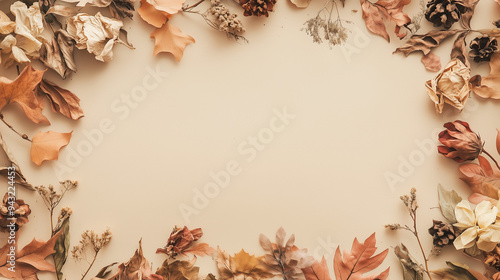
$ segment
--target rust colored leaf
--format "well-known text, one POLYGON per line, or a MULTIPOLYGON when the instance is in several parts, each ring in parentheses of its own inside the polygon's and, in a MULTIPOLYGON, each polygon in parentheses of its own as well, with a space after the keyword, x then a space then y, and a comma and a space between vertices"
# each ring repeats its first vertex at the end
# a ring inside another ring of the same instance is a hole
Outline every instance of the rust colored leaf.
POLYGON ((357 279, 372 280, 383 280, 387 278, 389 274, 390 267, 378 275, 368 276, 362 275, 378 267, 384 260, 388 253, 388 249, 374 256, 373 256, 377 249, 376 245, 375 232, 363 242, 365 243, 361 243, 356 239, 354 240, 351 251, 344 251, 343 258, 339 248, 337 248, 334 259, 334 267, 335 275, 337 280, 357 279))
POLYGON ((489 75, 485 77, 481 77, 480 84, 479 86, 473 86, 472 91, 478 95, 483 98, 487 98, 500 99, 500 52, 495 52, 492 56, 489 63, 490 67, 490 71, 489 75))
POLYGON ((153 55, 163 52, 171 53, 176 59, 178 61, 182 60, 183 53, 186 46, 191 43, 195 43, 195 39, 190 36, 185 34, 178 28, 172 25, 167 22, 161 28, 154 30, 151 34, 151 38, 155 38, 155 45, 153 55))
POLYGON ((157 28, 161 28, 160 27, 167 22, 169 15, 166 13, 158 10, 151 4, 146 0, 141 0, 141 5, 139 9, 137 11, 143 20, 157 28))
POLYGON ((463 176, 460 179, 467 183, 473 192, 479 194, 489 197, 493 199, 498 200, 498 192, 500 189, 500 171, 496 167, 492 167, 488 160, 482 156, 478 157, 479 164, 473 163, 462 164, 459 168, 459 170, 463 176))
POLYGON ((325 257, 323 257, 321 261, 322 262, 315 261, 312 266, 302 269, 303 272, 306 279, 307 280, 331 280, 327 263, 325 257))
POLYGON ((242 280, 246 279, 251 280, 255 280, 272 278, 274 276, 270 272, 268 267, 263 264, 263 257, 257 257, 246 252, 243 249, 232 257, 224 251, 219 248, 215 259, 221 279, 226 280, 233 279, 238 280, 242 280))
POLYGON ((395 32, 398 37, 402 39, 406 36, 406 33, 400 33, 401 28, 410 23, 411 21, 410 17, 403 12, 403 7, 411 2, 411 0, 379 0, 375 3, 372 3, 367 0, 360 0, 363 14, 363 18, 366 26, 369 31, 384 38, 389 42, 390 40, 389 35, 387 32, 384 18, 393 22, 396 24, 395 32))
POLYGON ((369 31, 384 38, 390 43, 390 38, 385 26, 384 19, 378 8, 370 2, 366 0, 361 0, 362 17, 365 21, 366 26, 369 31))
POLYGON ((429 54, 422 56, 421 61, 427 70, 433 72, 438 72, 441 70, 442 64, 441 66, 441 61, 439 56, 433 53, 429 53, 429 54))
POLYGON ((217 251, 213 248, 208 245, 210 244, 204 243, 199 243, 183 251, 183 254, 186 254, 191 253, 191 254, 203 257, 204 256, 209 256, 216 252, 217 251))
POLYGON ((51 102, 51 106, 54 112, 58 112, 67 117, 71 119, 75 120, 79 119, 84 116, 81 108, 79 104, 80 99, 76 95, 70 91, 62 88, 53 83, 43 79, 40 85, 40 94, 46 95, 51 102))
POLYGON ((72 132, 68 133, 61 133, 50 131, 43 133, 39 132, 34 136, 32 140, 31 151, 31 159, 36 165, 40 166, 43 161, 48 160, 53 160, 57 159, 60 149, 68 144, 71 138, 72 132))
POLYGON ((50 124, 49 120, 42 114, 43 103, 38 98, 36 89, 41 81, 45 71, 41 71, 34 69, 31 64, 27 65, 16 79, 12 81, 4 77, 0 77, 0 111, 7 105, 13 103, 20 105, 27 117, 35 123, 43 123, 50 124))
POLYGON ((402 53, 406 56, 413 52, 420 51, 426 56, 431 50, 439 45, 443 41, 447 38, 456 34, 460 31, 456 30, 449 30, 439 31, 433 30, 424 35, 413 35, 406 43, 406 44, 401 47, 396 49, 393 53, 402 53))
POLYGON ((10 279, 38 279, 35 273, 42 271, 51 272, 55 272, 55 268, 53 264, 45 261, 47 257, 55 253, 54 246, 62 232, 60 231, 46 242, 40 241, 35 239, 18 252, 16 252, 15 271, 9 270, 10 264, 8 263, 10 250, 12 245, 7 243, 0 250, 0 275, 10 279))

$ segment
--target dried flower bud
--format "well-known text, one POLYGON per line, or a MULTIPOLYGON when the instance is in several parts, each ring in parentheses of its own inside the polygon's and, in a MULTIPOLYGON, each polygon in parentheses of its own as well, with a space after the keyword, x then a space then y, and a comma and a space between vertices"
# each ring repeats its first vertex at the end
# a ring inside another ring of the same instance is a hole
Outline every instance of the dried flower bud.
POLYGON ((15 197, 11 197, 8 193, 6 193, 0 206, 0 231, 6 232, 12 230, 16 231, 25 224, 29 221, 28 217, 31 212, 31 210, 28 204, 25 204, 24 200, 19 199, 15 199, 15 197))
POLYGON ((201 228, 197 228, 190 231, 186 226, 182 228, 175 226, 168 240, 165 248, 159 249, 158 248, 157 253, 165 253, 171 257, 175 257, 176 255, 180 254, 187 249, 192 245, 192 243, 196 241, 202 237, 203 233, 201 228))
POLYGON ((402 228, 400 224, 389 224, 385 225, 385 228, 387 228, 391 230, 398 230, 402 228))
POLYGON ((468 160, 475 160, 483 150, 483 145, 479 136, 471 130, 468 123, 458 120, 457 121, 444 124, 445 130, 439 134, 439 141, 445 146, 438 146, 438 152, 449 158, 453 159, 457 162, 462 162, 468 160))

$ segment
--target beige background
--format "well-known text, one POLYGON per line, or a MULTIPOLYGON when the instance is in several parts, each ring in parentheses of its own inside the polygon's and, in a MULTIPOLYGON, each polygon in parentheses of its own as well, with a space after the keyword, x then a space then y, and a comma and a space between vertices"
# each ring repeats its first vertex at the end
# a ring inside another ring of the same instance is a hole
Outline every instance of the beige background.
MULTIPOLYGON (((315 256, 325 255, 332 268, 333 251, 337 245, 349 250, 354 237, 364 239, 376 231, 379 248, 391 247, 403 240, 421 262, 415 241, 407 232, 387 233, 382 225, 389 223, 411 223, 398 197, 415 187, 419 190, 420 228, 427 251, 431 249, 431 239, 426 233, 434 218, 441 219, 437 204, 436 187, 438 183, 467 195, 466 185, 458 179, 457 164, 438 155, 433 140, 444 122, 460 118, 467 121, 485 139, 487 150, 494 153, 495 129, 500 127, 500 103, 472 96, 466 110, 460 114, 447 107, 443 115, 437 115, 422 85, 435 74, 425 71, 417 56, 392 55, 392 51, 403 43, 393 37, 391 43, 368 33, 362 21, 359 3, 351 0, 340 12, 343 18, 352 21, 350 38, 345 48, 314 44, 301 28, 306 20, 314 16, 323 3, 315 0, 308 9, 298 10, 284 0, 280 0, 270 18, 244 18, 249 44, 229 42, 223 34, 211 29, 196 15, 176 15, 172 22, 198 41, 187 47, 182 62, 177 64, 168 53, 152 57, 153 43, 148 34, 153 30, 137 17, 125 24, 135 51, 120 45, 115 47, 115 59, 107 64, 94 61, 92 56, 84 53, 77 54, 78 72, 61 84, 78 94, 86 116, 76 123, 54 114, 46 107, 45 112, 53 124, 45 127, 34 125, 13 105, 5 109, 6 118, 22 131, 32 136, 39 130, 74 131, 70 145, 61 151, 59 163, 46 162, 39 169, 29 160, 29 145, 4 127, 2 133, 33 184, 56 184, 60 177, 79 181, 78 189, 69 193, 61 205, 71 207, 74 212, 71 222, 71 243, 76 246, 81 232, 89 228, 101 233, 108 226, 114 234, 112 242, 101 253, 91 274, 95 275, 101 267, 115 261, 124 262, 130 258, 142 237, 145 255, 156 269, 164 258, 153 253, 164 245, 174 225, 204 228, 203 241, 236 254, 241 248, 253 254, 262 254, 257 238, 261 232, 271 237, 281 225, 290 234, 295 232, 298 246, 308 248, 315 256), (235 162, 239 164, 240 173, 230 178, 230 183, 187 220, 180 212, 182 205, 193 206, 194 195, 212 181, 209 172, 219 172, 235 162), (268 133, 275 111, 284 109, 296 117, 279 132, 274 132, 269 143, 250 160, 247 149, 249 138, 268 133), (168 74, 136 102, 126 105, 124 100, 140 89, 150 74, 150 68, 168 74), (113 131, 89 141, 87 135, 94 133, 103 121, 111 124, 113 131), (384 177, 389 173, 400 176, 400 181, 391 186, 384 177)), ((48 214, 38 195, 19 189, 19 195, 29 203, 33 210, 30 221, 20 233, 21 244, 35 237, 46 240, 49 236, 48 214)), ((492 1, 483 0, 472 23, 474 28, 491 28, 490 21, 499 15, 499 7, 492 1)), ((68 279, 78 279, 86 265, 69 259, 65 269, 68 279)), ((392 279, 399 279, 402 272, 392 251, 383 266, 392 266, 392 279)), ((207 258, 200 260, 202 274, 217 271, 212 261, 207 258)), ((436 52, 447 62, 451 45, 449 41, 436 52)), ((450 250, 445 252, 447 259, 472 263, 450 250)), ((436 269, 445 265, 444 257, 431 262, 431 268, 436 269)), ((415 1, 409 14, 416 15, 420 5, 415 1)), ((1 70, 4 75, 15 77, 11 71, 1 70)), ((52 279, 51 275, 45 274, 40 279, 52 279)), ((51 80, 61 82, 52 72, 51 80)), ((487 71, 487 64, 478 71, 487 71)), ((431 28, 424 23, 423 31, 431 28)))

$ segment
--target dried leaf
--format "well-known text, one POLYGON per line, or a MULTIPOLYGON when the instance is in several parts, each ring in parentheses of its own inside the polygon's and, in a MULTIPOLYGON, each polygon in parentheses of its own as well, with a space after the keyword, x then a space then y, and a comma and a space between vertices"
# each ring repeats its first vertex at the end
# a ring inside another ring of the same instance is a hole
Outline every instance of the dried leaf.
POLYGON ((163 27, 161 26, 166 23, 168 19, 168 14, 164 12, 158 10, 151 4, 146 1, 148 0, 141 0, 141 5, 139 9, 137 11, 142 19, 157 28, 163 27))
POLYGON ((351 251, 344 251, 343 257, 341 256, 340 247, 337 248, 334 259, 334 267, 335 275, 337 280, 357 279, 372 280, 383 280, 387 278, 389 274, 390 267, 378 275, 374 276, 364 276, 363 274, 377 268, 384 260, 388 253, 388 249, 385 250, 377 255, 373 256, 373 255, 377 249, 376 245, 375 232, 363 242, 365 243, 359 243, 356 237, 353 243, 351 251))
POLYGON ((61 5, 55 5, 51 7, 50 7, 46 14, 53 14, 65 17, 68 17, 73 16, 77 14, 77 11, 70 7, 61 5))
POLYGON ((452 60, 456 58, 458 59, 468 67, 470 67, 470 64, 468 60, 468 55, 466 49, 466 44, 465 40, 467 35, 468 35, 468 31, 464 31, 464 32, 459 33, 453 45, 453 47, 450 55, 450 59, 452 60))
POLYGON ((105 278, 111 272, 110 268, 118 263, 114 262, 102 268, 101 269, 95 277, 91 279, 96 279, 94 278, 100 279, 105 278))
POLYGON ((68 133, 61 133, 50 131, 43 133, 39 132, 32 138, 31 153, 30 151, 32 161, 39 166, 40 166, 43 161, 48 160, 54 160, 58 158, 59 150, 68 144, 71 138, 72 132, 68 133))
POLYGON ((73 55, 74 51, 74 41, 65 30, 60 29, 55 32, 51 42, 44 42, 44 43, 40 51, 40 60, 48 67, 53 69, 64 79, 72 72, 76 72, 76 66, 73 55))
POLYGON ((139 249, 135 251, 134 255, 127 263, 123 263, 119 265, 119 271, 115 275, 107 280, 163 280, 163 277, 152 273, 151 267, 149 263, 145 258, 143 254, 142 247, 142 243, 143 242, 139 241, 139 249))
POLYGON ((486 158, 479 156, 478 158, 479 164, 473 163, 462 164, 459 168, 459 171, 464 175, 460 179, 467 183, 473 192, 484 195, 493 199, 498 200, 498 192, 500 189, 500 171, 497 169, 492 167, 486 158))
POLYGON ((489 63, 490 67, 490 74, 486 77, 481 77, 480 84, 479 86, 474 85, 472 91, 478 95, 483 98, 487 98, 500 99, 500 52, 495 52, 492 56, 489 63))
POLYGON ((430 49, 437 47, 443 41, 447 38, 456 34, 460 31, 456 30, 447 30, 441 31, 433 30, 424 35, 413 35, 405 44, 405 45, 395 50, 394 53, 402 52, 406 57, 411 53, 417 51, 422 51, 425 56, 432 50, 430 49))
POLYGON ((324 255, 321 261, 322 262, 315 261, 313 265, 309 267, 307 267, 303 269, 302 270, 306 279, 307 280, 331 280, 327 263, 325 258, 324 255))
POLYGON ((289 1, 297 7, 300 8, 307 8, 309 5, 311 1, 312 0, 291 0, 289 1))
POLYGON ((16 252, 15 271, 9 270, 10 264, 7 263, 9 256, 11 244, 7 244, 0 249, 0 275, 10 279, 37 279, 36 273, 40 271, 55 272, 55 268, 54 265, 44 260, 49 256, 55 253, 54 246, 57 240, 60 236, 62 232, 59 232, 46 242, 40 241, 35 239, 18 252, 16 252))
POLYGON ((40 85, 40 94, 48 96, 46 97, 51 101, 51 106, 54 112, 58 112, 67 117, 74 120, 77 120, 84 116, 81 108, 79 104, 80 99, 76 95, 70 91, 62 88, 53 83, 43 79, 40 85))
POLYGON ((479 0, 463 0, 463 3, 466 8, 466 9, 462 14, 460 19, 460 23, 463 28, 469 30, 471 29, 471 24, 470 26, 471 19, 474 13, 475 8, 479 0))
POLYGON ((27 117, 36 123, 43 123, 50 124, 49 120, 42 114, 43 103, 38 99, 36 90, 43 77, 44 71, 39 71, 35 69, 30 65, 27 65, 16 79, 12 81, 4 77, 0 77, 0 111, 7 105, 11 103, 16 103, 20 105, 27 117))
POLYGON ((412 0, 378 0, 375 4, 370 2, 367 0, 361 0, 361 6, 363 13, 363 18, 369 31, 384 38, 389 42, 390 40, 384 21, 384 17, 389 20, 393 21, 396 25, 395 32, 397 36, 401 39, 405 37, 406 33, 400 33, 401 28, 410 23, 411 21, 410 17, 402 11, 404 6, 409 4, 412 0))
POLYGON ((365 25, 369 31, 384 38, 390 43, 390 38, 387 32, 382 14, 381 14, 376 6, 370 2, 366 0, 361 0, 362 17, 365 21, 365 25))
POLYGON ((0 170, 0 175, 8 179, 10 171, 9 167, 14 167, 15 169, 16 176, 14 181, 19 185, 27 188, 31 190, 35 190, 35 189, 32 185, 28 183, 19 166, 19 165, 10 151, 10 150, 7 146, 1 134, 0 135, 0 146, 5 153, 7 157, 10 162, 10 166, 8 167, 1 167, 0 170))
POLYGON ((255 280, 271 278, 274 276, 270 273, 268 267, 264 266, 262 261, 263 257, 256 257, 247 253, 242 249, 239 253, 234 255, 234 257, 229 256, 227 253, 218 248, 217 256, 215 259, 220 277, 224 280, 228 279, 241 280, 255 280))
POLYGON ((178 28, 172 25, 167 22, 161 28, 154 30, 151 34, 151 38, 155 38, 155 45, 153 55, 156 55, 161 52, 167 52, 172 54, 178 62, 182 59, 183 53, 186 46, 191 43, 195 43, 195 39, 190 36, 185 34, 178 28))
POLYGON ((191 253, 191 254, 203 257, 204 256, 209 256, 216 252, 217 251, 213 248, 208 245, 210 244, 204 243, 199 243, 183 251, 183 255, 184 253, 185 255, 191 253))
POLYGON ((443 278, 441 280, 489 280, 482 273, 469 269, 466 265, 461 265, 447 261, 448 268, 440 269, 431 272, 433 273, 443 278))
POLYGON ((441 66, 441 61, 439 56, 433 53, 429 53, 429 54, 422 56, 421 61, 427 70, 433 72, 438 72, 441 70, 442 64, 441 66))
POLYGON ((203 279, 205 280, 216 280, 215 274, 214 276, 211 272, 210 274, 206 275, 208 276, 203 279))
POLYGON ((448 221, 450 223, 455 223, 457 222, 455 214, 455 208, 458 203, 462 201, 462 199, 454 190, 448 191, 443 188, 441 184, 439 184, 438 187, 438 193, 440 209, 443 215, 448 221))
POLYGON ((197 261, 195 256, 192 261, 181 261, 177 260, 172 263, 168 264, 168 259, 164 261, 163 265, 156 271, 156 275, 160 277, 159 279, 165 279, 161 277, 162 275, 166 279, 173 280, 198 280, 199 268, 194 266, 194 263, 197 261))
POLYGON ((178 13, 182 6, 186 0, 146 0, 149 4, 153 5, 157 10, 164 12, 171 15, 178 13))
POLYGON ((54 247, 55 253, 53 257, 56 271, 57 279, 60 280, 64 280, 63 276, 62 269, 66 262, 69 250, 70 243, 69 226, 69 219, 66 219, 63 223, 61 229, 58 231, 62 233, 57 240, 54 247))
POLYGON ((400 262, 403 268, 403 280, 423 280, 424 270, 416 261, 410 254, 408 250, 405 245, 401 244, 401 245, 396 246, 394 251, 400 262))

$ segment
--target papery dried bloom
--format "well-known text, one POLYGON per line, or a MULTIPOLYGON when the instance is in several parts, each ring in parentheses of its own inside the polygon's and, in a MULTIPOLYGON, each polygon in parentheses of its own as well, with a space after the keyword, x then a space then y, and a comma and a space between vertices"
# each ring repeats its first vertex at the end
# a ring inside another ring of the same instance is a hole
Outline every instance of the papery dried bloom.
POLYGON ((485 256, 484 262, 486 265, 494 268, 498 271, 500 271, 500 247, 496 246, 491 252, 486 253, 486 258, 485 256))
POLYGON ((457 250, 470 248, 476 245, 481 250, 485 252, 491 252, 497 245, 500 241, 500 225, 496 223, 496 217, 499 210, 488 201, 484 201, 480 203, 472 210, 468 201, 463 200, 455 207, 455 213, 457 221, 454 225, 457 228, 463 231, 454 241, 454 245, 457 250))
POLYGON ((116 42, 117 42, 121 27, 123 26, 123 22, 119 20, 105 17, 98 13, 94 16, 85 13, 81 13, 69 18, 68 17, 66 30, 71 37, 76 41, 76 47, 80 49, 87 49, 88 52, 94 54, 96 59, 105 62, 112 60, 113 55, 112 49, 116 42))
POLYGON ((442 71, 435 77, 433 79, 426 82, 426 87, 427 93, 431 99, 435 104, 436 111, 441 114, 444 104, 444 102, 460 110, 462 110, 470 93, 471 88, 470 79, 470 70, 463 62, 456 58, 448 63, 442 71))
POLYGON ((441 221, 433 220, 433 226, 428 230, 429 234, 433 237, 433 242, 434 246, 441 247, 443 247, 447 245, 451 245, 452 243, 455 239, 456 238, 455 231, 452 225, 444 223, 441 221))
POLYGON ((196 241, 202 237, 203 233, 201 228, 197 228, 190 231, 186 226, 182 228, 175 226, 168 240, 165 248, 157 250, 157 253, 164 253, 172 257, 176 256, 176 255, 180 254, 187 249, 192 245, 192 243, 196 241))
POLYGON ((28 217, 31 212, 31 210, 28 204, 25 204, 24 200, 14 198, 10 196, 6 193, 0 206, 0 231, 6 232, 12 229, 16 231, 25 224, 29 221, 28 217), (11 225, 15 226, 12 228, 10 228, 11 225))
POLYGON ((468 160, 473 160, 479 156, 483 149, 483 145, 480 137, 469 128, 469 123, 458 120, 457 121, 444 124, 445 130, 439 133, 439 141, 445 146, 438 146, 438 152, 449 158, 453 159, 457 162, 462 162, 468 160))

